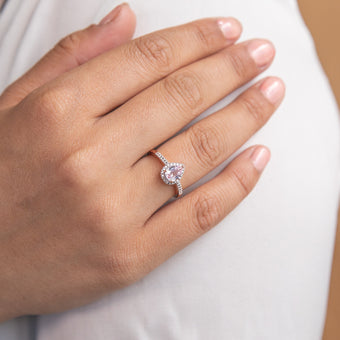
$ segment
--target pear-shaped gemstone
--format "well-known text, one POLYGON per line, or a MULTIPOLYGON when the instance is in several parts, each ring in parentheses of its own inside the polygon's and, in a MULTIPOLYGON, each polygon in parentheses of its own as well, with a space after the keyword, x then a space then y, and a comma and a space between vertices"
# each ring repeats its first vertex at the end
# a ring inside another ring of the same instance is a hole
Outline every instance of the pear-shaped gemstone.
POLYGON ((166 184, 175 184, 177 180, 180 180, 183 175, 184 171, 184 165, 179 163, 168 163, 168 164, 164 166, 161 172, 161 176, 163 180, 166 184))

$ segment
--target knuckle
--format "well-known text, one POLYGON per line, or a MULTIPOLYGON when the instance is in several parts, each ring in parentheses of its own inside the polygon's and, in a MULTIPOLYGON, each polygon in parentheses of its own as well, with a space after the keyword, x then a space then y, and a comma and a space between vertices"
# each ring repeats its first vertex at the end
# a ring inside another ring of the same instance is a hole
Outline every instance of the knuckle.
POLYGON ((264 113, 266 109, 264 101, 259 99, 259 96, 255 96, 252 94, 248 95, 246 95, 242 98, 241 99, 241 104, 246 112, 250 114, 251 117, 259 124, 263 124, 265 121, 265 117, 264 113))
POLYGON ((253 185, 251 177, 248 172, 245 169, 238 167, 231 171, 232 180, 236 183, 237 189, 242 192, 243 196, 247 196, 251 191, 253 187, 253 185))
POLYGON ((97 172, 93 166, 96 162, 93 161, 93 157, 89 152, 85 149, 73 152, 65 157, 60 162, 56 171, 58 180, 66 187, 73 189, 80 190, 88 189, 91 187, 95 187, 98 181, 97 172))
POLYGON ((209 230, 218 223, 220 216, 220 209, 219 202, 218 198, 214 196, 210 193, 209 194, 205 192, 200 192, 196 197, 195 195, 194 201, 192 205, 194 210, 194 216, 192 222, 192 226, 200 233, 204 233, 209 230))
POLYGON ((62 114, 66 109, 65 107, 66 101, 60 100, 63 96, 64 91, 61 88, 56 87, 52 88, 39 89, 32 92, 28 99, 30 103, 31 110, 31 114, 36 117, 41 121, 47 122, 52 120, 56 121, 60 119, 62 114))
POLYGON ((59 180, 64 186, 72 188, 82 186, 81 183, 83 183, 83 179, 84 174, 81 170, 86 170, 80 158, 78 153, 67 156, 61 161, 56 172, 59 180))
POLYGON ((197 41, 204 47, 209 49, 210 46, 214 46, 216 43, 216 27, 214 24, 214 29, 212 29, 212 25, 209 23, 205 23, 201 21, 201 22, 194 23, 192 24, 192 28, 193 34, 197 41))
POLYGON ((121 246, 107 252, 105 264, 105 272, 107 273, 109 282, 111 286, 118 287, 123 287, 128 285, 136 281, 139 277, 141 272, 143 271, 141 262, 140 253, 136 245, 137 242, 131 242, 131 239, 124 242, 124 247, 121 246))
POLYGON ((172 75, 164 79, 163 83, 167 99, 171 101, 179 110, 181 112, 188 110, 195 110, 202 104, 203 100, 203 96, 201 87, 200 82, 197 76, 190 72, 182 72, 177 74, 172 75))
POLYGON ((39 95, 38 99, 38 103, 37 103, 42 110, 44 112, 48 113, 52 113, 58 110, 59 103, 57 99, 57 95, 56 91, 52 90, 48 90, 46 91, 42 91, 39 95))
POLYGON ((201 166, 207 169, 211 168, 218 164, 224 152, 223 143, 216 128, 207 125, 203 127, 199 124, 195 124, 187 131, 189 134, 190 145, 193 150, 193 153, 199 164, 201 166))
POLYGON ((58 125, 63 124, 73 118, 69 113, 79 108, 79 103, 83 97, 83 94, 74 85, 74 84, 67 79, 66 81, 55 81, 52 87, 48 85, 34 90, 24 98, 23 105, 29 105, 30 109, 30 115, 37 119, 42 123, 52 124, 54 127, 58 127, 58 125))
MULTIPOLYGON (((4 108, 12 106, 17 103, 17 104, 20 103, 21 99, 25 98, 28 92, 26 88, 26 86, 18 86, 15 82, 4 89, 0 96, 0 105, 1 109, 4 108)), ((27 86, 28 89, 30 87, 28 86, 27 86)))
POLYGON ((81 40, 79 35, 78 32, 74 32, 60 40, 58 44, 56 46, 56 50, 62 54, 70 55, 71 56, 75 56, 75 51, 79 48, 80 42, 81 40))
POLYGON ((234 72, 237 78, 241 80, 245 80, 249 78, 249 63, 240 49, 236 48, 234 48, 231 53, 228 54, 227 63, 229 63, 231 68, 234 72))
POLYGON ((148 67, 151 67, 155 70, 159 72, 166 71, 170 68, 173 55, 172 47, 169 41, 164 37, 158 34, 150 34, 152 35, 142 37, 136 40, 133 46, 134 50, 137 55, 137 58, 141 59, 143 65, 146 61, 148 67))

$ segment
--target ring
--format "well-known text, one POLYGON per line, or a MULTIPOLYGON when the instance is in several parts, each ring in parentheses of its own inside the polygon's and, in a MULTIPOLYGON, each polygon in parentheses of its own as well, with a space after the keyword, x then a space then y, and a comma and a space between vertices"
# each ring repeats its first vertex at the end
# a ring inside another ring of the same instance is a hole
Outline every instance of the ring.
POLYGON ((183 189, 181 184, 180 181, 184 173, 185 167, 184 165, 180 163, 176 163, 168 162, 166 158, 159 152, 156 150, 152 150, 148 153, 161 161, 164 166, 161 170, 160 174, 161 178, 165 184, 170 185, 176 185, 176 197, 180 197, 183 193, 183 189))

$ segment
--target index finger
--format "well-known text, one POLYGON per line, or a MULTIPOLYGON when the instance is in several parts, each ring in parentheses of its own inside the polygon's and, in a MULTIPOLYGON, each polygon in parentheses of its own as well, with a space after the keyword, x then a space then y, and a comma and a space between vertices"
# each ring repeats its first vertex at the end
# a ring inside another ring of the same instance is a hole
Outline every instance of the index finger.
POLYGON ((64 87, 68 98, 75 98, 69 111, 74 111, 74 107, 77 106, 77 115, 85 114, 96 117, 107 113, 123 103, 144 89, 177 69, 218 51, 233 43, 238 39, 241 32, 241 25, 235 18, 208 18, 155 32, 139 38, 101 55, 55 80, 54 86, 49 86, 49 90, 54 87, 58 88, 55 97, 62 97, 64 87), (65 87, 65 81, 72 85, 65 87))

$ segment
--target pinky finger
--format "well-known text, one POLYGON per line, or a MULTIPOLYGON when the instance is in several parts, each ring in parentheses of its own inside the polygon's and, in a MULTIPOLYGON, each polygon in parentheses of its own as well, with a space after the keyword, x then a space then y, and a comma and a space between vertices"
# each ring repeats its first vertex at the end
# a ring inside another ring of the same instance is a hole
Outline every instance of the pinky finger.
POLYGON ((146 223, 143 229, 143 248, 149 261, 146 261, 150 267, 145 269, 148 271, 160 264, 216 225, 234 209, 251 191, 255 186, 260 176, 262 171, 270 159, 270 153, 269 149, 263 146, 254 146, 245 150, 237 157, 217 176, 211 180, 182 198, 167 205, 154 214, 146 223))

